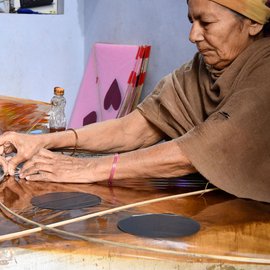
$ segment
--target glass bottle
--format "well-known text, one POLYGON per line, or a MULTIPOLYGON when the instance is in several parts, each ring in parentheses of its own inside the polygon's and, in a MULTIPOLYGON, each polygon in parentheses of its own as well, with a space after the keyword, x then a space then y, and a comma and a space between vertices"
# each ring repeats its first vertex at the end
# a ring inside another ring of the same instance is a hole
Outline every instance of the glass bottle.
POLYGON ((66 100, 64 96, 64 89, 60 87, 55 87, 54 90, 54 95, 51 100, 51 107, 49 119, 49 126, 50 132, 55 132, 64 131, 66 128, 66 123, 65 110, 66 100))

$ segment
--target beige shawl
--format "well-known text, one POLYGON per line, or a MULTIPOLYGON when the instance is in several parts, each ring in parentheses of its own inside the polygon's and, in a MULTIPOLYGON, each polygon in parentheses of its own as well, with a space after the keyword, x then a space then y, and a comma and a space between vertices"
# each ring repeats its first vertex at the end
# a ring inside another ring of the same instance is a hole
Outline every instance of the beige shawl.
POLYGON ((200 55, 196 54, 192 61, 164 78, 153 91, 138 107, 142 115, 175 141, 199 172, 203 175, 214 185, 230 193, 243 198, 249 198, 261 201, 270 202, 270 38, 263 38, 250 45, 220 76, 209 72, 200 55))

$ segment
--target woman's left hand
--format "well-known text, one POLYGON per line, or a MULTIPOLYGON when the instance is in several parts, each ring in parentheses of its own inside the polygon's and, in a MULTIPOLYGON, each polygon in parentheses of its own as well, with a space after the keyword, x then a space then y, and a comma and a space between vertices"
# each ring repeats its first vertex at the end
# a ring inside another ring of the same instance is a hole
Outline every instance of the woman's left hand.
POLYGON ((20 174, 20 178, 24 178, 29 181, 44 181, 51 182, 74 183, 87 183, 94 182, 93 171, 95 164, 94 160, 81 158, 76 158, 68 156, 58 153, 54 153, 50 151, 45 149, 41 149, 33 158, 26 162, 21 170, 20 174))

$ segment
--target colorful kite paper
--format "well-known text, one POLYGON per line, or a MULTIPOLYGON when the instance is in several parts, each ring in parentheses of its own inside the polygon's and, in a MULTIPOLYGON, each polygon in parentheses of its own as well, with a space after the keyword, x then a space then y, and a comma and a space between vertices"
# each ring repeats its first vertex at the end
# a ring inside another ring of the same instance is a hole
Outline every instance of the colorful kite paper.
MULTIPOLYGON (((143 57, 149 58, 150 50, 150 46, 122 45, 97 43, 93 46, 79 92, 75 104, 69 125, 72 128, 78 128, 85 125, 118 117, 123 116, 123 113, 128 113, 134 108, 135 102, 138 102, 140 89, 135 90, 138 84, 140 74, 146 71, 147 64, 143 57), (122 114, 118 114, 122 107, 126 108, 122 114), (148 48, 148 57, 145 52, 145 48, 148 48)), ((141 80, 143 86, 144 80, 141 80)))
POLYGON ((25 132, 29 132, 35 129, 41 129, 45 127, 48 122, 48 114, 51 107, 50 103, 40 102, 42 101, 31 100, 19 98, 14 97, 0 96, 0 132, 11 131, 25 132))

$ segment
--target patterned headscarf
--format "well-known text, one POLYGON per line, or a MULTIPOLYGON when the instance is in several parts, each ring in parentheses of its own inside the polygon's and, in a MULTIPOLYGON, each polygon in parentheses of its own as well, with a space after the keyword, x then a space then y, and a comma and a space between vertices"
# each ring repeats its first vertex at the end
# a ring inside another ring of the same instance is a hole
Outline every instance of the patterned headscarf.
POLYGON ((210 0, 224 6, 241 14, 261 24, 265 24, 269 21, 270 15, 270 0, 210 0))

